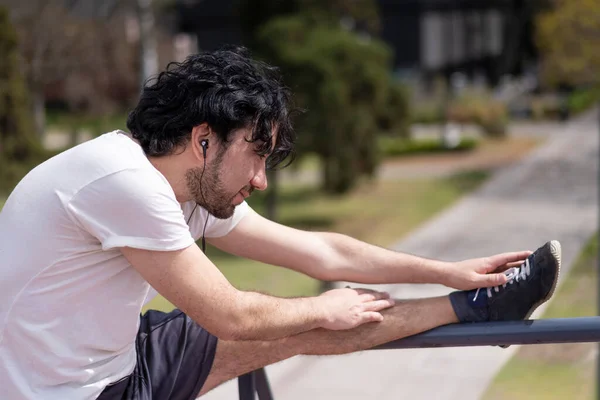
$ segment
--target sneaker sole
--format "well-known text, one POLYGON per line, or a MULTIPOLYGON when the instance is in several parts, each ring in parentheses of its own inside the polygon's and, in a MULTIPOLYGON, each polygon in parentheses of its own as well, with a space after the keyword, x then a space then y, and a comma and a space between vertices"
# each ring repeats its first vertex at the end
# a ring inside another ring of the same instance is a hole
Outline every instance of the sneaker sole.
POLYGON ((555 278, 552 285, 551 289, 547 295, 547 296, 542 299, 538 302, 534 304, 524 319, 525 320, 529 319, 529 318, 537 308, 550 299, 553 295, 555 291, 558 281, 560 273, 561 261, 561 255, 562 251, 560 242, 556 240, 552 240, 550 243, 550 250, 553 257, 557 265, 557 269, 555 278))

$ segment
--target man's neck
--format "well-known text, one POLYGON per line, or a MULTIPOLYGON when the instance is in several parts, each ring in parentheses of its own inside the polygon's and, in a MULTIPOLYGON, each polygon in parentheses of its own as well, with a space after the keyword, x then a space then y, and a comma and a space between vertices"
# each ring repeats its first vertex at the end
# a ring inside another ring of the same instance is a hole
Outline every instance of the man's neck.
MULTIPOLYGON (((185 155, 185 151, 174 156, 173 155, 157 157, 146 156, 155 169, 163 175, 172 188, 176 196, 176 199, 181 203, 191 200, 187 190, 187 184, 185 176, 185 169, 180 167, 184 165, 185 155)), ((128 137, 140 146, 139 141, 132 137, 130 133, 123 131, 118 132, 128 137)))
POLYGON ((181 169, 181 160, 176 159, 177 156, 162 156, 160 157, 148 157, 150 162, 167 180, 172 188, 176 196, 176 198, 181 204, 190 200, 190 198, 188 194, 187 185, 185 174, 181 169))

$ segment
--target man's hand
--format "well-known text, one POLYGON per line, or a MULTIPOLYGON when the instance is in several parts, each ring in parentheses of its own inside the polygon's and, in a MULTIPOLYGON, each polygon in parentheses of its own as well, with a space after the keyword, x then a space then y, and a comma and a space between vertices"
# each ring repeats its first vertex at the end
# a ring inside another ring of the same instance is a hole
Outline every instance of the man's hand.
POLYGON ((508 278, 503 272, 507 269, 521 265, 532 252, 530 251, 503 253, 488 257, 467 260, 449 264, 446 270, 442 283, 447 286, 461 290, 469 290, 479 288, 501 285, 507 282, 508 278))
POLYGON ((327 315, 326 321, 322 327, 326 329, 335 330, 340 330, 351 329, 368 322, 379 322, 384 319, 380 311, 393 306, 394 302, 390 297, 388 293, 382 292, 378 292, 366 289, 357 289, 345 288, 343 289, 336 289, 328 291, 319 296, 319 300, 324 302, 323 305, 326 311, 327 315))

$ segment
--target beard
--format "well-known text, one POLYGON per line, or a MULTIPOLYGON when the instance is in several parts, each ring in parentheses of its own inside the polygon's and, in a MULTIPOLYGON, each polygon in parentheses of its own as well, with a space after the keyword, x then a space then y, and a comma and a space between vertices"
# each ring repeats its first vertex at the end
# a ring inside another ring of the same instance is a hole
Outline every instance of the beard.
POLYGON ((227 219, 233 216, 235 209, 232 200, 236 197, 237 193, 232 194, 224 188, 219 174, 221 163, 221 158, 217 157, 213 163, 211 163, 210 168, 200 168, 200 167, 189 169, 186 173, 186 184, 194 202, 209 212, 210 214, 219 219, 227 219))

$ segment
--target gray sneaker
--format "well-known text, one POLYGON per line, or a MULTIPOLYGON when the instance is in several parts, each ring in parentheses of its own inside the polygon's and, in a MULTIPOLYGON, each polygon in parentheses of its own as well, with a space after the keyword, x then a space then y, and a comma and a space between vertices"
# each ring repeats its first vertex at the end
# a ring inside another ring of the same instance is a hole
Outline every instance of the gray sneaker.
POLYGON ((552 296, 558 282, 561 260, 561 246, 558 241, 554 240, 547 243, 532 253, 520 267, 505 271, 509 279, 507 283, 499 286, 466 291, 458 291, 450 294, 451 303, 460 322, 477 322, 519 320, 528 319, 535 310, 552 296))

